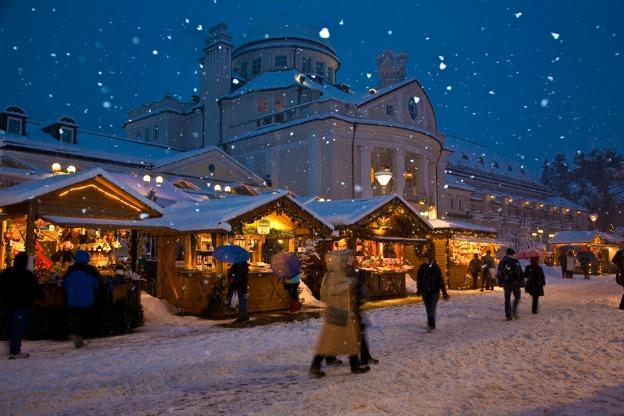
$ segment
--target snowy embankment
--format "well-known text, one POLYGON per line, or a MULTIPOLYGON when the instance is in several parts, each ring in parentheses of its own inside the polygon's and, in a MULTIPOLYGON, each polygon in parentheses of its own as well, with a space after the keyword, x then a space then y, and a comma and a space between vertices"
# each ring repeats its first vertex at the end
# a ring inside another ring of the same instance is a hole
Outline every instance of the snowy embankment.
POLYGON ((578 414, 623 415, 624 409, 624 312, 617 309, 622 290, 613 277, 561 279, 556 269, 551 269, 539 315, 530 315, 530 299, 523 294, 519 320, 505 322, 502 291, 451 297, 451 301, 439 303, 438 329, 428 335, 425 330, 425 311, 421 303, 367 311, 376 329, 369 334, 372 352, 382 362, 365 375, 351 375, 346 367, 329 369, 326 379, 309 379, 307 372, 320 323, 318 319, 247 328, 229 329, 214 326, 214 322, 188 317, 172 317, 164 305, 153 299, 146 301, 146 317, 156 320, 134 334, 91 341, 85 349, 75 350, 68 343, 47 341, 25 342, 24 350, 33 354, 28 360, 0 360, 0 414, 48 415, 97 414, 257 414, 266 415, 407 414, 430 415, 467 414, 491 415, 512 414, 578 414))

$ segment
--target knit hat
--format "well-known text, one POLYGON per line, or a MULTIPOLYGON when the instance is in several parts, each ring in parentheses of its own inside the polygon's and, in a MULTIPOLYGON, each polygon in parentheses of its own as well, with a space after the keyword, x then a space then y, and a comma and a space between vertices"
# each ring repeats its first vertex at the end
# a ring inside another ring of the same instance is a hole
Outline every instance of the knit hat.
POLYGON ((84 250, 78 250, 75 255, 74 260, 76 264, 88 264, 90 259, 90 256, 88 252, 84 250))

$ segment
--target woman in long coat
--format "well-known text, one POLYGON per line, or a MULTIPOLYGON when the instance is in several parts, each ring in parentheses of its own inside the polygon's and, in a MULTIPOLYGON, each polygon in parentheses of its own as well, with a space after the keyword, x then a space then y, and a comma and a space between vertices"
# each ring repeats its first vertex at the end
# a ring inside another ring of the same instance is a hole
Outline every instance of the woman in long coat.
POLYGON ((526 266, 524 276, 527 277, 525 291, 532 296, 532 313, 537 315, 538 307, 538 301, 540 296, 544 296, 545 276, 543 269, 539 265, 539 257, 530 257, 530 264, 526 266))
POLYGON ((369 366, 361 367, 359 357, 361 336, 357 302, 356 283, 354 278, 348 276, 354 273, 348 273, 346 269, 352 269, 354 259, 352 250, 340 250, 325 253, 325 261, 327 269, 321 287, 321 300, 326 303, 326 307, 323 324, 319 336, 316 351, 310 370, 311 376, 322 377, 326 374, 321 370, 321 364, 325 356, 348 355, 352 373, 363 373, 369 371, 369 366))

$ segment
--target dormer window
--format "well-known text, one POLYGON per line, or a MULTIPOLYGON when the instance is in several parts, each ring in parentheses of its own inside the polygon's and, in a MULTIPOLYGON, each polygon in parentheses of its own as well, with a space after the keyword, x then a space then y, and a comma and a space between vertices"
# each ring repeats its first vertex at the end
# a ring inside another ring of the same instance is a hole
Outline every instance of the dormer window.
POLYGON ((7 132, 10 133, 21 135, 22 133, 22 129, 23 123, 22 119, 14 117, 9 116, 7 119, 7 132))
POLYGON ((71 127, 63 126, 59 128, 59 140, 64 143, 68 143, 72 144, 76 142, 74 140, 75 134, 75 130, 71 127))
POLYGON ((312 72, 312 58, 307 56, 303 56, 302 58, 301 69, 304 74, 311 74, 312 72))
POLYGON ((316 67, 316 74, 320 76, 325 76, 325 63, 323 62, 317 62, 316 67))
POLYGON ((287 65, 287 56, 285 55, 276 55, 274 59, 274 67, 279 68, 285 68, 287 65))
POLYGON ((417 119, 417 103, 415 98, 411 96, 408 102, 408 110, 410 117, 413 121, 417 119))

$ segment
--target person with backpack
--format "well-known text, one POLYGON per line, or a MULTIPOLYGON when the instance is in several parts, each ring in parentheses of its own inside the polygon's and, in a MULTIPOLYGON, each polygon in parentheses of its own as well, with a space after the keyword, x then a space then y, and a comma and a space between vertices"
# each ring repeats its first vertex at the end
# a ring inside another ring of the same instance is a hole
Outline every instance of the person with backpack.
MULTIPOLYGON (((467 268, 467 272, 469 273, 472 278, 472 289, 475 290, 477 289, 477 285, 479 273, 481 269, 481 262, 478 253, 474 253, 473 257, 470 261, 467 268)), ((483 283, 482 286, 483 288, 483 283)))
MULTIPOLYGON (((616 283, 620 285, 624 286, 624 248, 617 251, 612 260, 612 262, 617 266, 616 277, 616 283)), ((624 310, 624 296, 623 294, 619 307, 620 310, 624 310)))
POLYGON ((526 280, 525 292, 532 296, 532 313, 537 315, 539 297, 544 296, 545 276, 543 269, 539 264, 539 257, 530 257, 530 264, 526 266, 524 273, 526 280))
POLYGON ((21 351, 21 347, 22 337, 26 331, 34 300, 43 300, 43 294, 33 273, 27 269, 28 255, 24 252, 20 252, 14 257, 13 266, 6 269, 0 275, 0 308, 8 319, 10 325, 9 344, 9 359, 15 359, 28 358, 30 355, 21 351))
POLYGON ((518 319, 517 308, 520 301, 521 293, 521 288, 523 285, 523 275, 522 268, 519 261, 514 257, 515 251, 511 248, 507 248, 506 255, 499 263, 497 273, 498 284, 503 287, 504 291, 505 305, 505 313, 507 321, 514 319, 512 318, 518 319), (513 294, 514 298, 513 307, 511 304, 511 296, 513 294))

